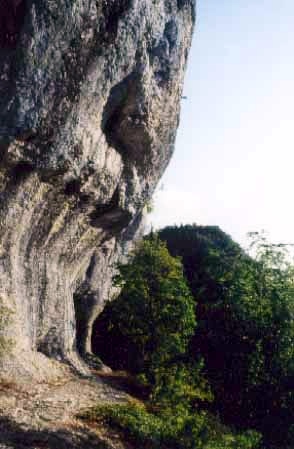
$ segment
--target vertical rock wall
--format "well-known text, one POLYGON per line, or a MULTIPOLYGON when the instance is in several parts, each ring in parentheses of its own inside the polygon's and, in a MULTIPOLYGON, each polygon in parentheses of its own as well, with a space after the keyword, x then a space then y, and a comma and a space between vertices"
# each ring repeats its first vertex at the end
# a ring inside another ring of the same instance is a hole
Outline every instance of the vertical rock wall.
POLYGON ((10 369, 20 365, 30 371, 32 357, 42 354, 79 366, 76 348, 82 353, 89 352, 92 323, 109 295, 113 265, 140 232, 144 206, 151 196, 172 154, 179 117, 179 108, 184 76, 195 16, 194 0, 22 0, 1 0, 9 5, 0 15, 1 30, 0 39, 0 301, 13 310, 12 324, 6 327, 6 336, 14 339, 13 357, 10 361, 10 369))

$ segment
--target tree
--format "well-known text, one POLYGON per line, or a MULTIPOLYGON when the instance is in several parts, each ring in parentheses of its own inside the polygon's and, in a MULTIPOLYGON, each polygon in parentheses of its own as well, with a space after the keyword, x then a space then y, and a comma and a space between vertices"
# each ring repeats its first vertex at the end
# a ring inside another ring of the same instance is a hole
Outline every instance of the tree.
POLYGON ((283 447, 294 439, 290 432, 294 421, 294 396, 293 391, 294 371, 294 269, 288 250, 288 245, 278 244, 271 244, 267 239, 264 233, 250 233, 251 244, 249 249, 256 263, 251 265, 251 274, 255 281, 256 303, 263 312, 258 314, 264 318, 259 324, 259 334, 256 340, 256 351, 251 354, 248 373, 250 378, 247 400, 247 410, 257 410, 258 414, 250 412, 258 427, 265 435, 268 441, 273 441, 283 447))
POLYGON ((185 274, 194 297, 198 324, 190 347, 191 355, 195 357, 203 356, 205 363, 205 373, 215 397, 214 406, 227 423, 243 427, 253 427, 263 432, 267 440, 285 446, 290 427, 294 420, 294 397, 292 390, 294 379, 294 282, 293 267, 290 263, 285 246, 269 244, 263 235, 256 233, 251 234, 250 256, 217 227, 194 226, 168 227, 159 232, 159 236, 165 241, 172 255, 182 257, 185 274))
POLYGON ((184 278, 181 261, 169 254, 165 244, 152 234, 137 246, 128 264, 118 266, 118 274, 114 280, 114 284, 122 289, 118 298, 108 304, 96 323, 94 335, 95 350, 111 367, 128 369, 149 387, 148 401, 144 408, 132 405, 121 408, 98 409, 98 414, 104 416, 121 429, 125 429, 132 439, 141 447, 185 449, 207 449, 234 448, 251 449, 259 447, 260 436, 255 432, 238 433, 223 426, 219 420, 205 410, 213 398, 209 387, 202 373, 203 361, 195 356, 193 361, 188 353, 188 344, 196 329, 195 310, 195 301, 191 295, 184 278))
MULTIPOLYGON (((180 259, 172 257, 169 253, 165 245, 157 236, 153 235, 139 243, 132 255, 129 263, 118 266, 118 273, 114 279, 114 285, 122 289, 118 298, 107 305, 99 320, 101 328, 107 331, 107 337, 108 345, 112 344, 112 353, 111 360, 109 360, 109 351, 104 351, 98 337, 94 343, 96 351, 102 350, 102 355, 110 365, 116 368, 124 368, 135 374, 143 376, 149 385, 155 385, 156 370, 160 367, 170 364, 178 358, 184 355, 190 338, 194 331, 196 325, 194 301, 184 278, 182 266, 180 259), (123 350, 123 356, 117 354, 117 343, 119 348, 123 350)), ((100 327, 96 325, 96 337, 100 327)))

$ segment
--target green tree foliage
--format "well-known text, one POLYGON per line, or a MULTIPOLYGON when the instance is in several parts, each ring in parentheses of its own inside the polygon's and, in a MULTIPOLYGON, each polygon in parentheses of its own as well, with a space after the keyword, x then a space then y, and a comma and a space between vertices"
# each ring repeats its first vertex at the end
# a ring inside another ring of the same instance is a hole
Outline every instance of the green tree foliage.
MULTIPOLYGON (((141 242, 133 253, 131 262, 118 267, 119 272, 114 279, 114 285, 122 289, 118 298, 107 305, 102 315, 99 319, 107 333, 108 345, 112 346, 111 360, 107 357, 108 351, 99 351, 102 345, 94 341, 94 346, 111 366, 126 369, 142 378, 151 386, 155 384, 158 369, 168 364, 172 364, 174 360, 185 354, 187 345, 196 325, 194 306, 194 302, 184 278, 180 259, 170 256, 165 244, 154 236, 141 242), (117 353, 124 346, 123 356, 117 353), (124 357, 127 351, 129 356, 124 357)), ((96 333, 102 335, 101 326, 96 333)))
POLYGON ((93 343, 95 349, 112 367, 128 369, 149 387, 149 398, 146 408, 133 405, 128 406, 99 408, 93 412, 96 417, 101 417, 125 432, 130 439, 142 448, 197 449, 253 449, 259 446, 260 436, 255 432, 234 432, 222 425, 219 420, 205 410, 213 400, 211 392, 202 374, 203 363, 199 352, 190 351, 193 357, 189 355, 188 349, 191 338, 197 328, 195 316, 195 301, 192 297, 185 281, 181 261, 170 255, 164 243, 152 234, 136 248, 129 263, 118 267, 118 274, 114 280, 115 285, 122 289, 118 298, 108 304, 96 323, 93 343))
POLYGON ((293 271, 282 248, 268 244, 262 235, 252 233, 251 258, 219 228, 213 227, 183 226, 166 228, 158 234, 165 241, 172 255, 182 257, 185 274, 195 299, 198 324, 190 349, 192 355, 198 358, 199 354, 204 357, 206 375, 215 396, 215 407, 226 421, 242 427, 255 427, 264 433, 267 440, 285 447, 287 436, 294 421, 293 384, 293 271))

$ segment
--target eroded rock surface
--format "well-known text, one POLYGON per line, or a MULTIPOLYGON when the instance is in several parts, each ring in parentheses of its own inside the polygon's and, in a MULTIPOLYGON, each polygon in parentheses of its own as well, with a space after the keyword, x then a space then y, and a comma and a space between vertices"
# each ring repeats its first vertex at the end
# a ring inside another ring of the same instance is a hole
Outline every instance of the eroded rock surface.
POLYGON ((6 327, 5 336, 14 340, 13 353, 2 360, 2 375, 27 373, 45 377, 56 367, 43 354, 57 360, 69 362, 80 370, 84 369, 77 352, 84 354, 91 351, 91 334, 92 324, 110 293, 113 265, 118 258, 127 253, 130 243, 141 233, 144 206, 149 199, 172 154, 178 120, 184 73, 194 24, 195 6, 193 0, 47 0, 0 0, 11 7, 0 13, 0 22, 6 24, 0 35, 0 296, 2 303, 13 311, 12 322, 6 327))

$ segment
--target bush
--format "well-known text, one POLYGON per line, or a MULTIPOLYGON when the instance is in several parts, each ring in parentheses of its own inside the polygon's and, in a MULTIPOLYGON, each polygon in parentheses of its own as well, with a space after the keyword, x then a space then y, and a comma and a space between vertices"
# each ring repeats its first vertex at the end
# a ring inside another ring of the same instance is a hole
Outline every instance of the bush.
POLYGON ((255 431, 249 431, 242 433, 232 433, 214 418, 204 412, 191 413, 181 408, 165 410, 163 414, 153 412, 138 404, 129 404, 127 405, 97 407, 86 414, 82 417, 92 421, 103 420, 109 425, 118 429, 123 433, 124 437, 141 449, 254 449, 259 447, 260 437, 255 431))

